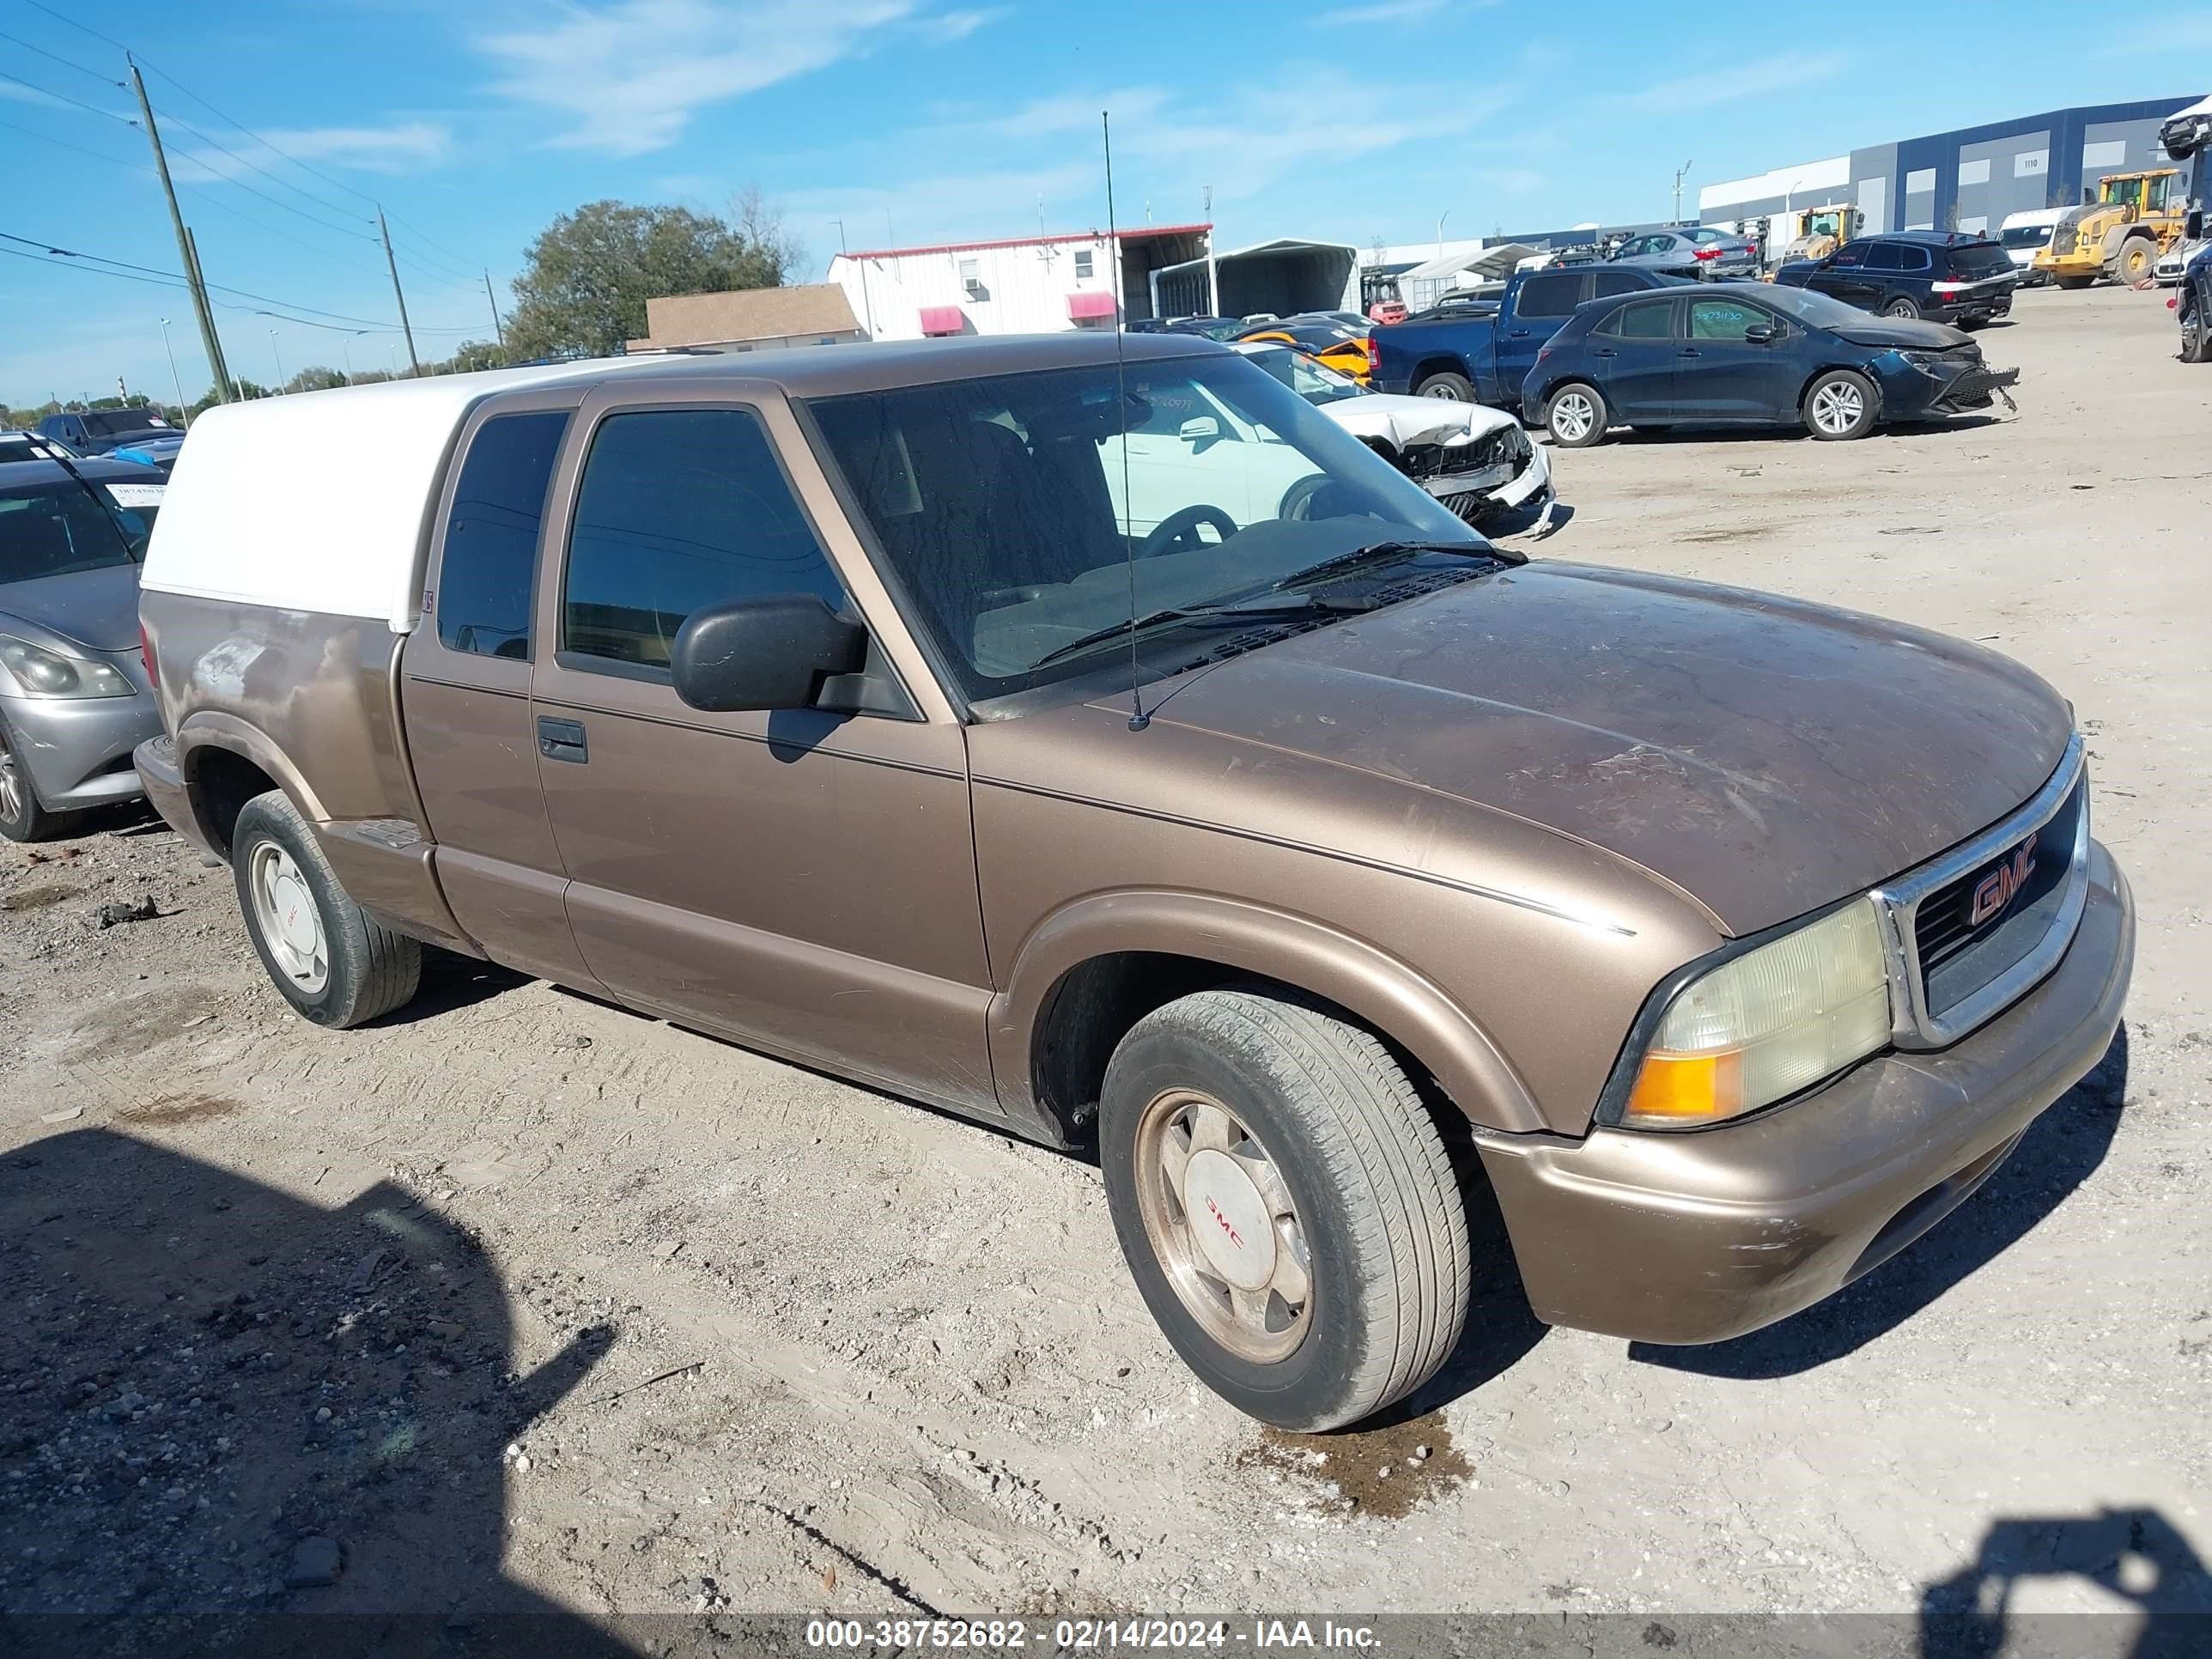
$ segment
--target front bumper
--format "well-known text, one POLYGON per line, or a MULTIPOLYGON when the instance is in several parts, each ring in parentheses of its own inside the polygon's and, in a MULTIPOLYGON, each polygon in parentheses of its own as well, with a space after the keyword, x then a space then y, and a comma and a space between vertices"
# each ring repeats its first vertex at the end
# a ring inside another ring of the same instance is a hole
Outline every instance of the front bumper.
POLYGON ((33 786, 38 800, 50 811, 66 811, 136 798, 143 792, 131 759, 135 745, 161 729, 159 711, 150 694, 141 687, 131 697, 67 698, 0 696, 0 715, 12 736, 11 746, 33 786))
POLYGON ((1543 1321, 1662 1345, 1712 1343, 1758 1329, 1820 1300, 1911 1243, 1968 1197, 2002 1164, 2036 1117, 2097 1065, 2116 1035, 2131 969, 2136 927, 2130 887, 2106 849, 2092 842, 2087 905, 2067 955, 2038 987, 1948 1049, 1922 1054, 1890 1053, 1863 1064, 1815 1094, 1771 1112, 1704 1132, 1674 1134, 1597 1128, 1579 1142, 1549 1137, 1486 1137, 1480 1145, 1533 1310, 1543 1321))
POLYGON ((1516 474, 1510 463, 1473 475, 1439 475, 1422 481, 1423 487, 1462 518, 1472 521, 1528 505, 1540 504, 1551 491, 1551 469, 1546 447, 1530 442, 1526 463, 1516 474))
POLYGON ((1914 420, 1985 408, 2001 392, 2008 392, 2020 380, 2018 368, 1995 369, 1980 362, 1960 364, 1946 363, 1932 369, 1916 366, 1900 352, 1888 352, 1867 365, 1881 387, 1883 416, 1889 420, 1914 420))

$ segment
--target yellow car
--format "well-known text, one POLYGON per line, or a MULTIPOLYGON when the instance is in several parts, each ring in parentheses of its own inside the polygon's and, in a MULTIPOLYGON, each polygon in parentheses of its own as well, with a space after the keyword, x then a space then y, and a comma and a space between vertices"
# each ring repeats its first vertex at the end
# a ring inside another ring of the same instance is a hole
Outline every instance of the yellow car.
POLYGON ((1370 374, 1367 337, 1332 320, 1295 318, 1261 324, 1236 337, 1236 344, 1278 344, 1290 346, 1365 386, 1370 374))

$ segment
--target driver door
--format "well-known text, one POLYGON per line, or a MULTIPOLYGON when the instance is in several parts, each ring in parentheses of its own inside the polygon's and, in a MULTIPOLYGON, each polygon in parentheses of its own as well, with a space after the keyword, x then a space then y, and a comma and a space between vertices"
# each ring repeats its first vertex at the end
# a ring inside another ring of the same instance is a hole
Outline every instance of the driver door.
POLYGON ((654 392, 635 381, 586 398, 555 489, 546 580, 541 585, 530 697, 547 817, 569 882, 566 902, 575 943, 593 975, 625 1003, 969 1113, 997 1114, 985 1039, 991 980, 984 951, 962 728, 919 657, 781 398, 734 399, 720 388, 654 392), (884 689, 868 713, 702 713, 678 699, 669 675, 670 645, 689 613, 715 601, 792 592, 814 593, 870 625, 872 670, 884 689))

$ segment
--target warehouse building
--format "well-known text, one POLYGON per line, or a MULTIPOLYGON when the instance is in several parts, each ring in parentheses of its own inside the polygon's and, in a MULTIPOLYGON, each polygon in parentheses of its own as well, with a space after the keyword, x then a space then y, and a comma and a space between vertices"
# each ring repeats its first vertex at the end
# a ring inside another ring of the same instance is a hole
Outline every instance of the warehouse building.
POLYGON ((1764 218, 1771 221, 1770 246, 1779 246, 1797 234, 1808 210, 1835 204, 1855 205, 1862 215, 1861 234, 1898 229, 1996 230, 2013 212, 2077 204, 2104 175, 2173 166, 2158 141, 2160 124, 2199 94, 2119 104, 2075 107, 1866 148, 1700 188, 1698 216, 1704 224, 1733 228, 1764 218))

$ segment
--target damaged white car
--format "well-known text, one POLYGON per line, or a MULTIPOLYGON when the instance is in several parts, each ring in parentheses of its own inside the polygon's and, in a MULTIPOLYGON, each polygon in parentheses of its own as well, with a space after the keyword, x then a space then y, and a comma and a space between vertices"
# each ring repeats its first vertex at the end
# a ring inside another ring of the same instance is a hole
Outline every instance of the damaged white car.
POLYGON ((1547 453, 1530 441, 1516 416, 1480 404, 1375 392, 1294 349, 1278 345, 1247 345, 1235 348, 1397 466, 1462 520, 1479 526, 1516 509, 1549 508, 1553 498, 1547 453))

